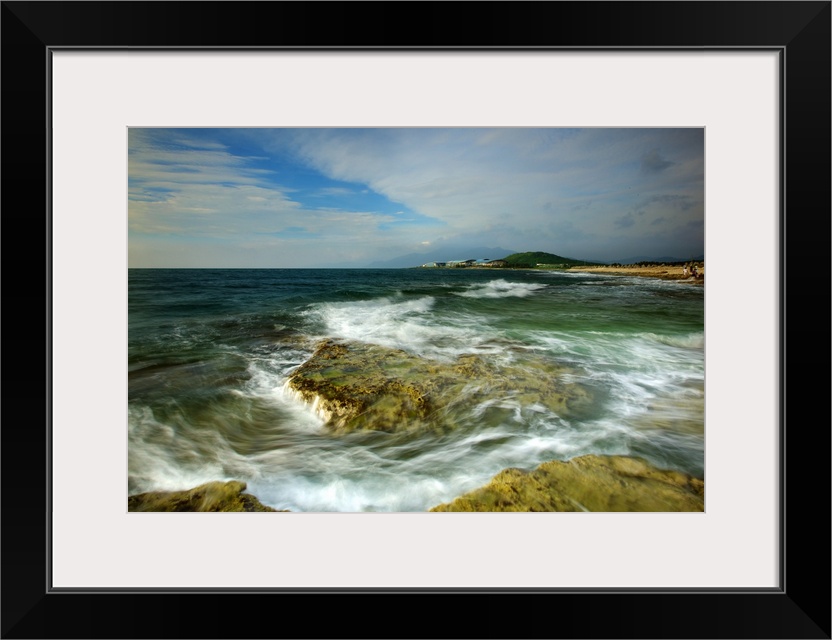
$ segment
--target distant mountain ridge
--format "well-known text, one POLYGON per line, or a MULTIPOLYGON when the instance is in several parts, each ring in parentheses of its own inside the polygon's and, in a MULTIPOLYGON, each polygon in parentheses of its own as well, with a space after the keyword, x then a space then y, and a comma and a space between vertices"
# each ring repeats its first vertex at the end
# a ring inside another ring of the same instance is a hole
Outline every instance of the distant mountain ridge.
POLYGON ((426 253, 413 253, 386 261, 375 261, 369 264, 368 268, 404 268, 420 266, 432 262, 445 262, 455 260, 480 259, 485 258, 491 260, 501 259, 505 256, 513 253, 513 251, 498 247, 475 247, 471 248, 459 247, 450 247, 446 249, 440 249, 426 253))
POLYGON ((563 257, 558 255, 545 252, 525 252, 521 253, 514 253, 501 259, 511 265, 518 265, 535 266, 539 264, 575 266, 581 265, 598 264, 587 261, 563 257))
POLYGON ((423 253, 413 253, 384 261, 374 261, 364 268, 403 268, 416 267, 433 262, 444 262, 456 260, 479 259, 504 260, 511 265, 561 264, 569 266, 619 264, 635 264, 640 262, 677 263, 688 261, 704 261, 704 255, 689 258, 681 258, 666 256, 638 256, 615 260, 585 260, 565 257, 547 252, 516 252, 499 247, 450 247, 423 253))

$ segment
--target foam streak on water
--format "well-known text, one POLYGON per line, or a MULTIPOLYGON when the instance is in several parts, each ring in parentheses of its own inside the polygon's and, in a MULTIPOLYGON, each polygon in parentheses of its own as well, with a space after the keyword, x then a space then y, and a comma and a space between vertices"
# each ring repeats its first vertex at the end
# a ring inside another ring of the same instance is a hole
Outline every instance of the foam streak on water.
POLYGON ((240 479, 268 506, 296 511, 423 511, 480 486, 507 466, 531 469, 544 461, 594 453, 639 455, 660 466, 704 474, 704 301, 702 287, 636 278, 626 284, 604 277, 546 272, 416 269, 367 271, 287 270, 131 270, 129 284, 128 460, 129 492, 186 489, 211 480, 240 479), (310 358, 321 340, 378 345, 453 368, 458 358, 476 357, 479 366, 498 375, 499 384, 460 370, 459 398, 431 416, 438 426, 423 432, 333 434, 320 403, 306 402, 288 386, 289 377, 310 358), (534 376, 554 377, 562 385, 578 385, 592 396, 591 404, 569 412, 535 394, 534 376), (517 379, 517 389, 503 381, 517 379))
POLYGON ((511 282, 501 279, 496 279, 483 284, 471 285, 466 291, 455 293, 461 297, 480 298, 505 298, 516 297, 523 298, 531 295, 536 291, 545 287, 546 285, 542 283, 525 283, 511 282))
POLYGON ((322 303, 314 305, 303 314, 305 318, 310 319, 320 338, 334 338, 346 341, 357 341, 403 350, 430 358, 450 359, 464 353, 488 351, 493 352, 487 343, 495 334, 489 327, 487 318, 479 318, 461 312, 452 312, 442 315, 435 312, 435 299, 429 296, 411 300, 396 298, 383 298, 357 302, 322 303))

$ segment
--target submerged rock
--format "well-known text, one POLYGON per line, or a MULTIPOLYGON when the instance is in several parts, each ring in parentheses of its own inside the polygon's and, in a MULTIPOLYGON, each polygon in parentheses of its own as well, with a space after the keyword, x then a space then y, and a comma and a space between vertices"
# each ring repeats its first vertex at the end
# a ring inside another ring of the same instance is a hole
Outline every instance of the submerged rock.
POLYGON ((704 511, 704 481, 681 472, 658 469, 641 459, 632 457, 587 455, 564 462, 558 461, 545 462, 530 472, 512 468, 500 472, 486 485, 445 504, 434 507, 430 511, 463 511, 472 512, 521 511, 666 512, 689 511, 704 511))
POLYGON ((537 405, 563 416, 590 405, 591 398, 587 390, 574 382, 567 382, 565 374, 573 372, 531 354, 520 354, 514 364, 496 366, 475 355, 460 356, 455 363, 444 363, 427 359, 401 350, 361 343, 339 343, 328 340, 321 343, 311 358, 297 369, 288 380, 287 387, 306 403, 310 404, 333 431, 343 433, 358 430, 374 430, 390 432, 431 429, 439 431, 454 427, 455 417, 486 402, 512 401, 525 406, 537 405))
POLYGON ((167 492, 149 492, 128 497, 128 511, 135 512, 277 512, 272 508, 264 505, 253 495, 241 493, 246 489, 246 483, 238 481, 225 482, 217 481, 204 484, 190 490, 167 492))

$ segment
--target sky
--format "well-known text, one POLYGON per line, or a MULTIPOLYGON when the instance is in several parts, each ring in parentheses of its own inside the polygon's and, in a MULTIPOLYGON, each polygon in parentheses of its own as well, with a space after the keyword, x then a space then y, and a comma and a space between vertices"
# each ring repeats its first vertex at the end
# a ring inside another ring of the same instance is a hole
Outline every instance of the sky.
POLYGON ((447 260, 503 256, 462 256, 466 247, 499 247, 519 252, 543 251, 570 258, 614 262, 633 257, 676 257, 683 260, 704 255, 704 128, 492 128, 344 128, 130 128, 128 134, 129 267, 248 268, 364 267, 406 255, 448 251, 447 260))

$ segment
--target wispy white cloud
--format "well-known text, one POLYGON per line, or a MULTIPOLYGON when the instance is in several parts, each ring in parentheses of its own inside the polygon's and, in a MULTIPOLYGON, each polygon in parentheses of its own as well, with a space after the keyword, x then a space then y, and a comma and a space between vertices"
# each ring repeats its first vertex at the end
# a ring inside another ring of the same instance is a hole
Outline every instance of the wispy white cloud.
POLYGON ((353 195, 357 192, 355 190, 342 187, 327 187, 321 189, 315 193, 310 195, 317 196, 348 196, 353 195))
MULTIPOLYGON (((138 130, 130 130, 128 211, 132 263, 141 263, 141 256, 153 256, 154 261, 159 259, 159 252, 150 252, 150 246, 178 247, 166 253, 163 263, 181 266, 234 262, 233 266, 243 266, 259 253, 275 261, 296 254, 291 260, 301 266, 315 266, 323 258, 335 260, 354 256, 353 246, 367 245, 367 239, 378 234, 379 227, 397 220, 394 215, 332 206, 306 207, 292 196, 299 189, 275 182, 275 172, 261 167, 256 161, 268 156, 249 156, 233 152, 227 145, 181 135, 168 137, 165 130, 138 130), (301 250, 294 251, 303 241, 328 241, 329 250, 323 251, 313 243, 301 250), (223 257, 217 253, 218 246, 222 248, 223 257)), ((348 195, 353 190, 337 187, 318 189, 319 194, 331 197, 348 195)))
POLYGON ((463 243, 549 251, 573 257, 616 259, 623 252, 668 254, 673 246, 686 255, 703 252, 702 235, 689 231, 704 227, 704 136, 700 129, 289 129, 196 131, 130 130, 130 215, 131 247, 150 242, 145 236, 178 235, 185 244, 188 238, 212 238, 232 255, 232 245, 250 253, 268 255, 277 247, 298 266, 311 266, 325 254, 335 260, 370 262, 443 244, 463 243), (285 229, 304 229, 293 234, 279 235, 285 229))
MULTIPOLYGON (((462 234, 511 218, 520 229, 530 231, 573 216, 575 209, 590 201, 594 204, 572 223, 590 232, 619 229, 615 221, 639 202, 672 192, 701 207, 703 200, 703 150, 701 130, 618 130, 596 129, 572 131, 546 129, 444 130, 402 129, 398 130, 295 130, 293 142, 301 157, 317 169, 340 180, 363 183, 392 199, 424 214, 443 221, 462 234)), ((639 233, 643 230, 636 226, 631 232, 639 233)))

